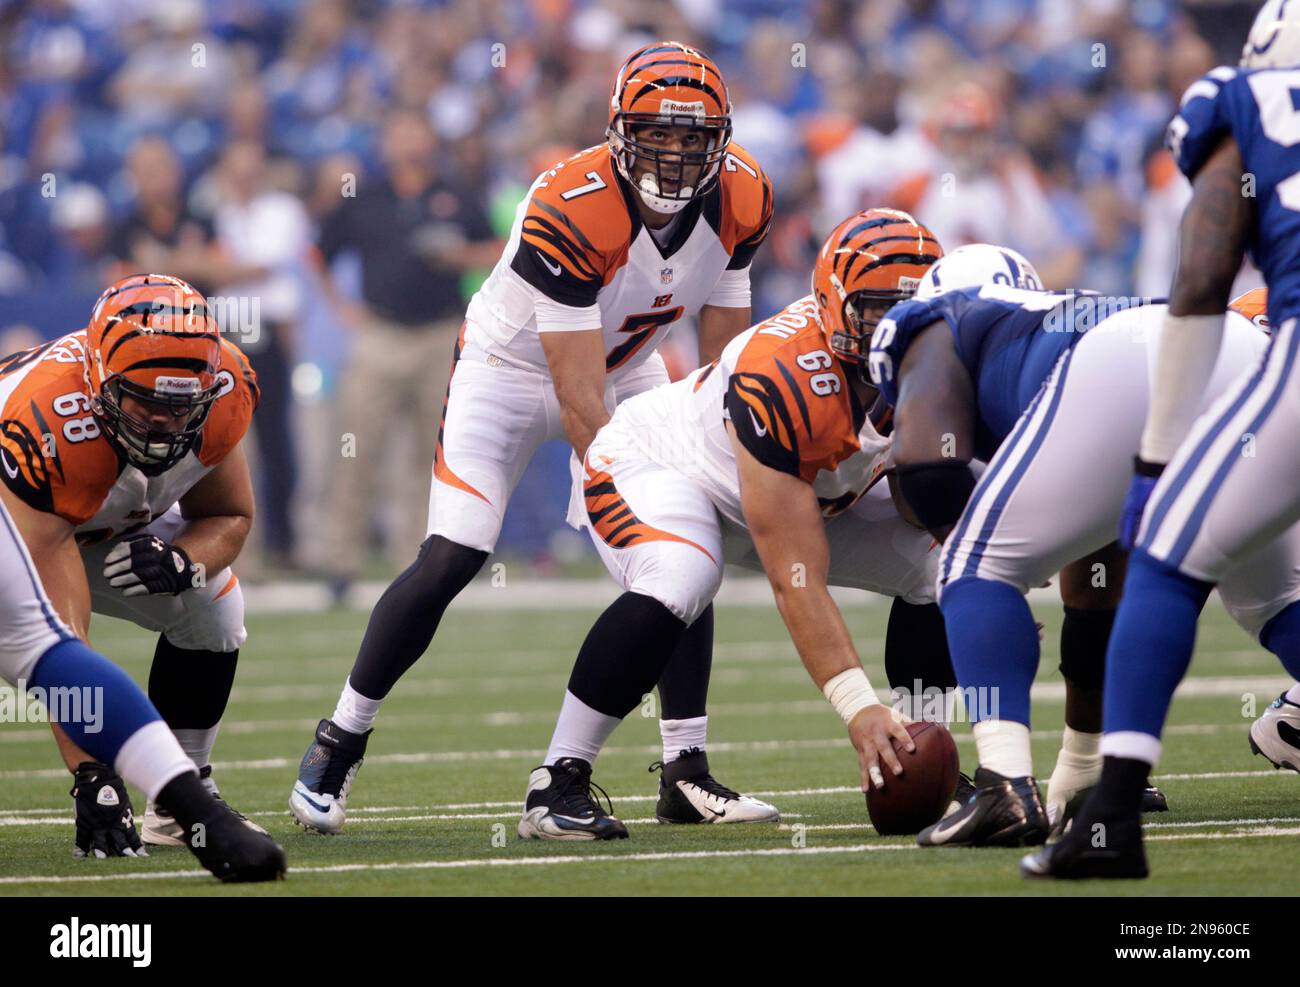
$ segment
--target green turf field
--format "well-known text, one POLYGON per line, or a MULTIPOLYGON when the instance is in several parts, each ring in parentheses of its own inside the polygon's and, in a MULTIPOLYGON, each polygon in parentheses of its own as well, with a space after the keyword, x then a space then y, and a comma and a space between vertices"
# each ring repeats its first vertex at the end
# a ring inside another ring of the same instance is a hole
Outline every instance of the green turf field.
MULTIPOLYGON (((1148 828, 1152 880, 1070 886, 1024 882, 1016 874, 1016 850, 919 850, 908 840, 875 836, 856 785, 857 762, 837 718, 805 675, 772 607, 719 607, 710 721, 712 767, 722 782, 772 800, 784 813, 781 825, 668 827, 653 822, 658 734, 655 719, 635 713, 613 738, 594 774, 632 830, 632 839, 604 845, 524 843, 514 832, 526 777, 547 743, 574 652, 597 610, 577 599, 548 611, 468 611, 452 608, 430 653, 402 681, 385 707, 353 794, 347 832, 332 838, 306 834, 292 826, 285 801, 318 717, 329 714, 364 630, 363 612, 251 617, 237 685, 215 753, 216 775, 228 800, 267 827, 288 851, 290 877, 280 885, 226 888, 201 873, 183 849, 156 849, 148 860, 75 861, 67 780, 45 727, 0 723, 0 895, 609 894, 1292 894, 1296 886, 1278 880, 1279 863, 1300 850, 1300 779, 1249 754, 1246 737, 1252 695, 1262 710, 1286 681, 1273 657, 1258 649, 1212 604, 1203 623, 1192 692, 1176 699, 1160 781, 1174 809, 1148 828)), ((1059 607, 1037 607, 1048 628, 1040 683, 1057 684, 1035 706, 1035 766, 1045 783, 1057 749, 1063 708, 1055 665, 1059 607)), ((144 682, 153 637, 121 622, 96 617, 94 642, 144 682)), ((845 611, 874 682, 885 684, 879 661, 887 608, 877 603, 845 611)), ((974 766, 969 728, 955 728, 965 768, 974 766)))

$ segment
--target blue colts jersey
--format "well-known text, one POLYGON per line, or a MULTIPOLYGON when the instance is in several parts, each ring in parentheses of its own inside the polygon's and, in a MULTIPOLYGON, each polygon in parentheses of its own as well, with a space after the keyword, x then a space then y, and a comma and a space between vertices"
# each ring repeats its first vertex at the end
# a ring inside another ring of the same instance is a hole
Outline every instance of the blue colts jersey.
POLYGON ((1244 163, 1243 196, 1253 196, 1256 214, 1249 249, 1268 286, 1268 315, 1273 326, 1300 314, 1300 145, 1300 69, 1239 69, 1220 66, 1189 87, 1183 97, 1179 114, 1170 122, 1166 140, 1179 168, 1191 180, 1227 135, 1235 140, 1244 163))
POLYGON ((1014 426, 1063 352, 1073 347, 1082 334, 1112 313, 1097 295, 1031 291, 995 284, 949 291, 929 300, 910 300, 892 307, 873 332, 869 366, 872 380, 892 407, 898 399, 897 371, 909 347, 921 331, 936 321, 943 321, 953 337, 956 352, 971 378, 976 405, 975 457, 988 460, 1014 426))

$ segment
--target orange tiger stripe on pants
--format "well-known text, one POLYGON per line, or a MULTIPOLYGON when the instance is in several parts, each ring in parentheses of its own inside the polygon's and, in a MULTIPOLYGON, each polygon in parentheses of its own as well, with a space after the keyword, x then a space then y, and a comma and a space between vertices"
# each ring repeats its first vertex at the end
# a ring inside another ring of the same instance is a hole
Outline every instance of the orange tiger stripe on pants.
POLYGON ((604 542, 614 548, 623 548, 651 541, 665 541, 681 543, 694 547, 716 564, 715 557, 698 543, 654 527, 639 520, 616 488, 611 474, 584 463, 585 474, 584 495, 586 510, 594 530, 604 542))
MULTIPOLYGON (((463 480, 447 465, 444 451, 443 440, 447 410, 451 393, 451 383, 449 378, 447 392, 443 405, 442 417, 439 423, 437 437, 433 472, 435 479, 479 498, 485 502, 490 502, 487 497, 474 487, 463 480)), ((462 321, 453 356, 451 376, 453 376, 463 348, 467 324, 462 321)))

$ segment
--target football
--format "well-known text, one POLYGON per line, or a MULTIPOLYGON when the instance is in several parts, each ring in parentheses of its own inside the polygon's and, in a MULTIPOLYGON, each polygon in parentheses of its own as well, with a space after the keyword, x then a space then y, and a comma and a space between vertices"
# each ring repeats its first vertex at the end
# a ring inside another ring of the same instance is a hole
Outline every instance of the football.
POLYGON ((894 746, 905 771, 899 777, 886 771, 886 785, 882 788, 873 788, 865 795, 871 823, 879 834, 885 836, 912 835, 941 818, 955 791, 959 773, 959 758, 955 742, 950 732, 941 724, 930 722, 914 722, 906 724, 916 748, 911 754, 894 746))

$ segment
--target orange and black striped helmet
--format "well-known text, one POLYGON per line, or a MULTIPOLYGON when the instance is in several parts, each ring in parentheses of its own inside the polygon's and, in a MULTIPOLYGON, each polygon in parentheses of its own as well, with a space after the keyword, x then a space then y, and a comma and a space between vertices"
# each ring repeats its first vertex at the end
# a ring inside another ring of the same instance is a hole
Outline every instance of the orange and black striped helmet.
POLYGON ((620 175, 639 192, 644 202, 657 212, 674 213, 713 187, 732 136, 731 106, 726 84, 714 61, 697 50, 677 42, 663 41, 644 46, 629 57, 618 72, 612 89, 607 139, 620 175), (688 128, 677 149, 637 136, 646 127, 688 128), (643 175, 636 176, 638 158, 651 166, 643 175))
POLYGON ((912 297, 926 270, 944 254, 934 234, 903 210, 875 208, 862 211, 841 222, 831 233, 819 251, 813 272, 812 286, 822 328, 832 352, 845 361, 865 364, 873 330, 880 317, 868 322, 866 310, 874 308, 882 314, 889 306, 912 297))
POLYGON ((135 274, 113 283, 97 300, 88 323, 84 370, 91 408, 104 430, 137 469, 155 476, 178 462, 196 445, 212 404, 218 394, 221 348, 218 324, 204 296, 180 278, 154 274, 135 274))

